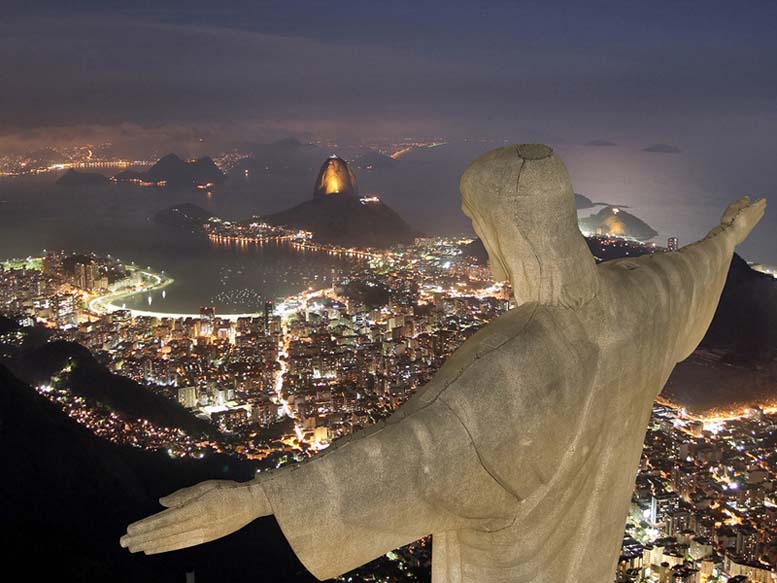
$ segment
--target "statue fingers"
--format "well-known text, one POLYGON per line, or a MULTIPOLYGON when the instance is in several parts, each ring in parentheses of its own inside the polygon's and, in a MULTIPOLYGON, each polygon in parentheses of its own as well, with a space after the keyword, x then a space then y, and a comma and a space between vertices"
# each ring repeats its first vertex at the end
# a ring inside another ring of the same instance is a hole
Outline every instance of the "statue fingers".
POLYGON ((152 555, 164 553, 182 549, 197 545, 204 541, 199 542, 190 542, 176 543, 168 545, 162 546, 157 547, 143 551, 145 555, 152 555))
POLYGON ((166 496, 159 499, 159 503, 164 507, 169 508, 181 506, 211 490, 231 482, 223 480, 209 480, 190 487, 180 489, 166 496))
POLYGON ((749 206, 749 197, 745 196, 729 204, 725 211, 720 222, 724 224, 732 222, 740 211, 748 206, 749 206))
POLYGON ((157 538, 128 548, 132 553, 142 552, 148 555, 172 551, 199 545, 209 540, 201 528, 161 538, 157 538))
POLYGON ((159 539, 188 532, 196 529, 200 527, 202 522, 198 517, 181 522, 177 522, 168 526, 164 526, 150 531, 134 534, 127 534, 120 538, 120 545, 124 548, 128 548, 132 549, 159 539))
POLYGON ((742 210, 742 218, 743 228, 746 228, 749 233, 761 219, 765 213, 766 203, 765 199, 762 198, 748 206, 747 208, 742 210))
POLYGON ((127 529, 127 534, 134 535, 151 531, 159 528, 178 523, 197 516, 201 514, 204 506, 195 500, 183 506, 168 509, 136 522, 129 525, 127 529))
POLYGON ((155 554, 197 545, 225 536, 241 528, 250 522, 250 518, 238 515, 232 515, 210 521, 205 521, 200 517, 192 519, 184 523, 143 534, 125 537, 130 553, 143 552, 147 554, 155 554))

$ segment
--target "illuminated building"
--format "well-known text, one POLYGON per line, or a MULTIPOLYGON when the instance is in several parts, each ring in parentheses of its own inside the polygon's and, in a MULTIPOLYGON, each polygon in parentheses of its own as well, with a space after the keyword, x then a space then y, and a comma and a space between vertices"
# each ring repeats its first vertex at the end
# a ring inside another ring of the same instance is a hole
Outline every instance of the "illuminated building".
POLYGON ((117 310, 109 314, 109 320, 114 324, 120 327, 123 326, 128 326, 131 322, 131 312, 128 310, 117 310))
POLYGON ((211 336, 214 332, 215 308, 211 306, 209 307, 200 307, 200 336, 211 336))
POLYGON ((75 285, 80 288, 86 290, 92 290, 98 288, 99 276, 99 266, 93 261, 87 262, 79 262, 75 264, 75 285))
POLYGON ((674 511, 677 510, 678 500, 678 496, 673 493, 661 493, 653 495, 651 500, 650 515, 649 514, 650 521, 654 526, 663 524, 667 522, 674 511))
POLYGON ((72 327, 77 325, 77 317, 75 301, 75 296, 68 294, 57 294, 53 299, 53 315, 56 325, 61 328, 65 328, 72 327))
POLYGON ((678 250, 679 248, 679 242, 677 237, 672 236, 668 238, 667 243, 667 249, 669 252, 673 252, 678 250))
POLYGON ((223 431, 234 431, 246 425, 249 421, 246 409, 241 408, 224 410, 212 413, 212 419, 219 427, 223 431))
POLYGON ((358 192, 356 177, 345 161, 337 156, 332 154, 323 164, 316 180, 314 191, 314 198, 335 195, 339 195, 356 196, 358 192))
POLYGON ((724 564, 724 573, 729 576, 729 581, 738 576, 744 576, 748 582, 761 583, 772 583, 773 581, 771 569, 766 565, 753 561, 748 561, 734 554, 726 553, 724 564))
POLYGON ((272 320, 273 311, 274 307, 273 302, 267 300, 264 304, 264 334, 269 336, 272 320))
POLYGON ((195 408, 198 404, 197 391, 196 387, 192 386, 178 388, 177 393, 178 402, 183 406, 189 409, 195 408))

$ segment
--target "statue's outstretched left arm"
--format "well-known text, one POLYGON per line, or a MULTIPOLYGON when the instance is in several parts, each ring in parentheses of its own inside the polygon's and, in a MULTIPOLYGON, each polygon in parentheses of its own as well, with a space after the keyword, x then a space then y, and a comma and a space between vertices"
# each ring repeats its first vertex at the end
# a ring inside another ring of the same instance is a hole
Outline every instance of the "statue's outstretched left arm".
POLYGON ((728 206, 719 224, 702 240, 682 248, 676 253, 661 254, 639 258, 638 265, 646 267, 663 282, 664 295, 669 321, 678 331, 671 336, 678 342, 673 355, 675 363, 684 360, 694 351, 703 338, 713 318, 724 286, 735 247, 744 241, 764 214, 766 203, 764 198, 752 203, 745 197, 728 206))
POLYGON ((200 544, 229 534, 260 516, 273 514, 299 559, 319 579, 334 577, 428 534, 467 526, 488 529, 502 527, 512 519, 515 500, 483 467, 468 432, 459 419, 440 399, 405 416, 399 416, 338 442, 328 450, 300 464, 269 472, 248 483, 206 482, 159 500, 169 509, 131 525, 120 543, 131 551, 152 554, 200 544))

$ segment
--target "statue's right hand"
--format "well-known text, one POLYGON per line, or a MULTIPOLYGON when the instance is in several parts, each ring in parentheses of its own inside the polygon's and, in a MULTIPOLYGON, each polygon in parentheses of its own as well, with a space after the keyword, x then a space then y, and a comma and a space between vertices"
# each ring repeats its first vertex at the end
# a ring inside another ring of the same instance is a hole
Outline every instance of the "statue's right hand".
POLYGON ((125 536, 120 539, 120 544, 134 553, 156 554, 192 546, 220 538, 241 528, 258 517, 271 514, 271 509, 260 483, 255 481, 245 483, 213 480, 180 490, 160 499, 160 503, 168 509, 129 525, 125 536))
POLYGON ((744 241, 755 226, 763 217, 766 206, 766 202, 763 198, 751 203, 748 197, 743 197, 729 205, 724 214, 721 221, 721 226, 733 228, 737 245, 744 241))

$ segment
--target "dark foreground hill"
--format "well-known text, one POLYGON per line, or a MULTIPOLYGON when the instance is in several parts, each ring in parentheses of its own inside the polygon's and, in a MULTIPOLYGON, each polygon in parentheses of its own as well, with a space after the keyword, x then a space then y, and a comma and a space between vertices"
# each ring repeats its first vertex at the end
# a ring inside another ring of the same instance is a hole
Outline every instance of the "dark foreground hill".
POLYGON ((392 209, 381 201, 369 202, 365 203, 355 196, 336 195, 315 198, 278 213, 262 217, 269 224, 280 225, 312 231, 316 241, 336 244, 375 247, 387 247, 397 243, 408 244, 422 234, 414 229, 392 209))
POLYGON ((172 460, 165 455, 112 444, 92 435, 0 365, 0 499, 0 542, 4 554, 3 579, 9 578, 12 570, 20 569, 25 581, 109 582, 183 582, 186 571, 195 571, 197 583, 276 581, 315 582, 296 559, 274 520, 264 518, 223 539, 191 549, 151 557, 132 555, 117 544, 127 524, 159 510, 158 497, 206 479, 248 479, 254 475, 254 466, 221 455, 198 460, 172 460))
POLYGON ((72 392, 90 400, 98 402, 131 418, 141 418, 166 427, 178 427, 192 435, 205 434, 215 431, 208 423, 195 417, 177 403, 153 393, 147 388, 126 377, 114 374, 97 362, 87 348, 71 342, 56 341, 23 351, 12 359, 5 361, 7 365, 18 378, 33 386, 50 383, 52 376, 67 376, 67 386, 72 392))
POLYGON ((713 321, 702 344, 709 348, 730 351, 740 363, 755 362, 773 362, 777 360, 777 280, 768 275, 753 270, 739 255, 735 254, 729 270, 725 287, 713 321))
POLYGON ((734 410, 751 403, 777 402, 777 280, 750 268, 742 258, 734 254, 722 296, 712 322, 698 350, 688 359, 678 365, 670 378, 663 394, 693 411, 717 410, 734 410))

